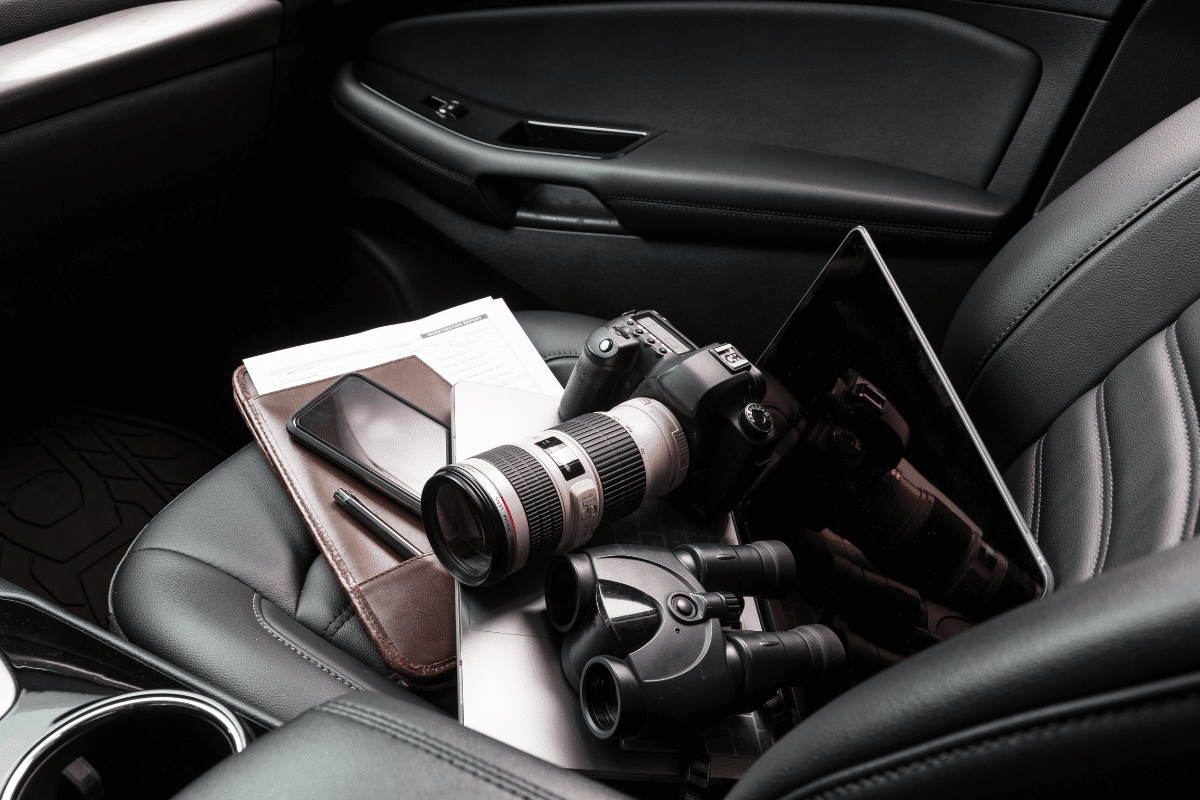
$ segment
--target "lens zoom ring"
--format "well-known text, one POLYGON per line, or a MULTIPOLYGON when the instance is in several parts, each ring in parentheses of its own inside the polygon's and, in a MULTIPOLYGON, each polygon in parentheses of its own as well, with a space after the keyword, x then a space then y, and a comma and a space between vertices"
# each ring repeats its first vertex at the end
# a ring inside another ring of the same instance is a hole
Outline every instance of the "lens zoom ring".
POLYGON ((541 463, 525 450, 514 445, 503 445, 487 451, 475 457, 491 464, 499 470, 512 485, 522 505, 528 521, 530 542, 529 561, 553 554, 561 543, 564 523, 563 509, 551 478, 541 463))
POLYGON ((645 466, 636 442, 621 424, 605 414, 589 413, 564 422, 554 428, 568 434, 582 446, 596 466, 601 484, 604 508, 601 525, 617 520, 634 511, 643 501, 646 488, 645 466))

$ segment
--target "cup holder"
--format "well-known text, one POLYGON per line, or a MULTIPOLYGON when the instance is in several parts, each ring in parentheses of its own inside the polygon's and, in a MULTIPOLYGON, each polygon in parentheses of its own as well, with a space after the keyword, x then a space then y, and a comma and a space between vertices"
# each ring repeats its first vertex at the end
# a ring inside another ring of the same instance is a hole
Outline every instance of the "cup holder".
POLYGON ((5 785, 0 800, 92 800, 99 797, 156 800, 169 798, 225 757, 243 750, 247 743, 246 731, 227 708, 201 695, 181 691, 153 690, 125 694, 96 702, 67 716, 21 759, 5 785))

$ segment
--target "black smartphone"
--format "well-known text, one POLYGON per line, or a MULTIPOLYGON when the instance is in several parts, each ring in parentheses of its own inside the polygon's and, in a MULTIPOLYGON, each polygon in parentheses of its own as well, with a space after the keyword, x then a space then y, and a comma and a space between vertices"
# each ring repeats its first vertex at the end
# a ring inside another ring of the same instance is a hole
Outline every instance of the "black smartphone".
POLYGON ((332 462, 373 485, 408 509, 420 516, 420 495, 426 480, 438 469, 450 462, 450 430, 448 426, 362 375, 353 373, 343 376, 294 414, 287 424, 288 431, 301 442, 332 462))

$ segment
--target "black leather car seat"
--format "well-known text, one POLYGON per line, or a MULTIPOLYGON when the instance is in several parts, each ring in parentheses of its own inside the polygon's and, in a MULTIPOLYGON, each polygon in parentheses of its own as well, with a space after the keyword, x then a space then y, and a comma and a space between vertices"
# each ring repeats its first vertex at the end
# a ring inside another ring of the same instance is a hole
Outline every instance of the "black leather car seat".
MULTIPOLYGON (((109 590, 110 627, 131 641, 182 666, 282 720, 291 719, 313 705, 346 692, 368 690, 409 697, 379 655, 332 572, 261 452, 252 444, 243 448, 179 496, 140 533, 119 567, 109 590)), ((516 316, 553 372, 565 383, 584 340, 600 322, 590 317, 558 312, 518 312, 516 316)), ((457 701, 452 690, 432 699, 446 706, 457 701)))
MULTIPOLYGON (((999 254, 968 295, 950 331, 943 359, 1064 587, 1046 600, 1025 605, 916 655, 846 693, 814 714, 767 753, 735 788, 730 798, 1060 795, 1159 789, 1198 770, 1200 746, 1200 542, 1192 541, 1200 498, 1200 426, 1193 377, 1200 367, 1200 191, 1200 108, 1198 101, 1170 117, 1093 171, 1028 224, 999 254)), ((332 594, 320 616, 309 616, 302 587, 324 580, 303 530, 256 453, 247 449, 188 491, 150 524, 113 580, 113 618, 131 640, 286 718, 320 699, 349 689, 326 671, 402 694, 368 666, 373 656, 339 632, 332 594), (296 616, 293 653, 242 611, 256 591, 296 616), (279 564, 256 559, 254 572, 237 563, 250 536, 279 564), (235 604, 219 596, 224 591, 241 593, 235 604), (227 547, 218 568, 205 564, 227 547), (312 677, 293 677, 303 665, 312 677)))
POLYGON ((1200 180, 1200 100, 1150 130, 1079 181, 1031 221, 999 253, 967 295, 952 324, 941 359, 1026 516, 1062 587, 1194 537, 1200 503, 1200 435, 1196 401, 1200 373, 1200 180))

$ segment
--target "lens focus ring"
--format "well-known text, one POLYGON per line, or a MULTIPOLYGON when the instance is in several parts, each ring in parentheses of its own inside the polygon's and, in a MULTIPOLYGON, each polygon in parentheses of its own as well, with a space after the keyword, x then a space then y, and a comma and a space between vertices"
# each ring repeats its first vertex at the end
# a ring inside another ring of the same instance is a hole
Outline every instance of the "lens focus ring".
POLYGON ((562 540, 564 519, 562 506, 553 482, 546 470, 529 452, 515 445, 503 445, 474 456, 496 467, 513 486, 528 519, 530 544, 529 561, 554 554, 562 540))
POLYGON ((595 464, 600 482, 603 500, 603 514, 599 524, 604 525, 632 513, 643 501, 647 484, 645 466, 637 444, 621 424, 608 415, 597 413, 589 413, 567 421, 553 428, 570 436, 582 447, 595 464))

